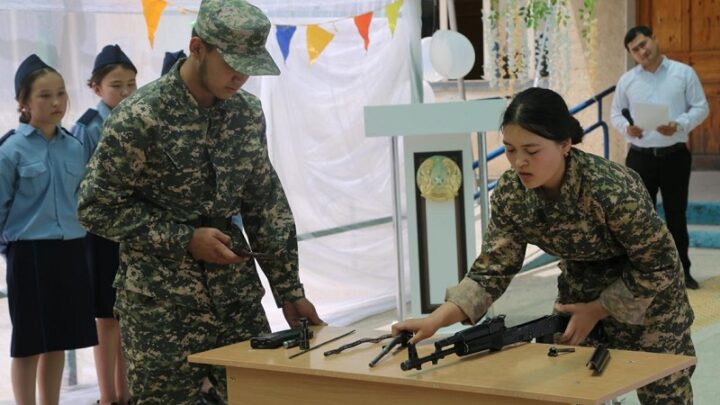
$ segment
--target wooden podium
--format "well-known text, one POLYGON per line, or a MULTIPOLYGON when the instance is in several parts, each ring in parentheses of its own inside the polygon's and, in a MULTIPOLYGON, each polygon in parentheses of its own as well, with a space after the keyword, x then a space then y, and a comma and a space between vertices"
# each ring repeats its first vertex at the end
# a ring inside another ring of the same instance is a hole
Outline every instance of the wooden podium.
MULTIPOLYGON (((189 362, 225 366, 227 371, 229 404, 313 404, 374 405, 383 404, 406 405, 456 403, 479 404, 600 404, 668 375, 696 364, 696 358, 688 356, 613 350, 607 367, 601 376, 594 376, 585 364, 592 354, 593 348, 578 347, 575 352, 553 357, 547 356, 549 344, 521 344, 490 354, 478 354, 464 357, 448 356, 437 365, 425 364, 422 370, 402 371, 399 364, 407 358, 407 351, 387 355, 373 369, 367 365, 381 350, 382 344, 363 344, 326 358, 322 353, 363 337, 376 337, 383 333, 371 330, 358 330, 350 335, 293 359, 288 359, 299 349, 252 350, 248 341, 189 356, 189 362)), ((342 334, 351 329, 326 326, 313 328, 315 336, 310 346, 342 334)), ((420 357, 434 350, 431 343, 417 346, 420 357)))

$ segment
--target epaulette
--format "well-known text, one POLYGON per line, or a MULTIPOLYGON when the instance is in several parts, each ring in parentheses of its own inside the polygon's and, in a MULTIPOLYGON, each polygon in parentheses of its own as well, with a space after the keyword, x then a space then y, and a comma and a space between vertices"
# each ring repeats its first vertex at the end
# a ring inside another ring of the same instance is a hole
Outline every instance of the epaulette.
POLYGON ((86 126, 90 124, 93 119, 98 115, 98 111, 94 109, 90 108, 77 120, 77 122, 86 126))
POLYGON ((84 144, 83 139, 80 139, 76 134, 61 126, 58 128, 60 128, 59 131, 61 131, 67 136, 77 141, 82 145, 84 144))
POLYGON ((16 130, 12 129, 0 137, 0 145, 2 145, 9 137, 15 133, 15 131, 16 130))

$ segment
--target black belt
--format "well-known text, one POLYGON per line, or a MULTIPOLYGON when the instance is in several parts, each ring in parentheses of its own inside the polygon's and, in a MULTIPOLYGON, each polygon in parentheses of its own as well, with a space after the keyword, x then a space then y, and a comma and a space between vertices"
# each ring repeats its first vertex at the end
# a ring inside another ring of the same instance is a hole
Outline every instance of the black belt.
POLYGON ((658 147, 654 148, 652 147, 646 148, 637 146, 633 144, 630 145, 631 150, 637 151, 637 152, 650 155, 657 157, 660 157, 668 155, 684 149, 687 150, 686 143, 678 143, 665 147, 658 147))

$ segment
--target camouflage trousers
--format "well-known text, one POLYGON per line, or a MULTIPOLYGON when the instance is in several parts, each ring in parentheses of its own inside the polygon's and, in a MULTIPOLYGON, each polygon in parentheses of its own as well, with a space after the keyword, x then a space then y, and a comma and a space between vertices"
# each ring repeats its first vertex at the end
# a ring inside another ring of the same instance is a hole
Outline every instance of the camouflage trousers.
POLYGON ((128 382, 133 405, 193 405, 199 397, 203 378, 216 382, 215 388, 226 403, 227 401, 225 368, 187 363, 188 355, 239 342, 270 330, 261 303, 234 302, 222 308, 198 308, 178 305, 158 301, 154 298, 124 290, 117 290, 116 310, 120 320, 122 346, 128 369, 128 382))
MULTIPOLYGON (((682 326, 680 320, 676 323, 669 321, 658 326, 648 327, 623 324, 614 321, 610 318, 606 318, 603 323, 608 345, 612 348, 627 350, 677 354, 695 356, 695 351, 690 333, 690 329, 682 326)), ((693 393, 690 379, 696 367, 693 367, 680 371, 638 389, 637 394, 640 401, 643 405, 691 405, 693 401, 693 393)))

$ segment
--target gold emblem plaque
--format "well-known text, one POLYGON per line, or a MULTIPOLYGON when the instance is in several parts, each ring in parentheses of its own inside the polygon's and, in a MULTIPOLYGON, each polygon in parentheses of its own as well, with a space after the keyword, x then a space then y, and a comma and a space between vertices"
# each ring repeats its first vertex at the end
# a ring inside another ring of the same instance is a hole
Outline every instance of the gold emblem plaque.
POLYGON ((462 179, 462 174, 460 169, 454 161, 444 156, 436 155, 428 158, 421 164, 417 171, 416 178, 417 185, 421 192, 421 196, 431 201, 441 202, 453 200, 457 195, 461 185, 462 179))

